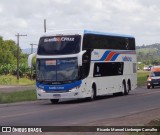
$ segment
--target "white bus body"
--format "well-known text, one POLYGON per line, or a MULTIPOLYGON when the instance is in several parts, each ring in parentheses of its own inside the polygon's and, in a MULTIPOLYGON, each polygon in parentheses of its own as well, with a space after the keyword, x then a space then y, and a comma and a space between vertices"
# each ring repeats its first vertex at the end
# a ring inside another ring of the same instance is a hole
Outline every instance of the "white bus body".
MULTIPOLYGON (((92 100, 96 98, 96 96, 111 94, 122 94, 127 95, 129 91, 135 89, 137 86, 137 65, 135 45, 135 41, 134 37, 126 35, 113 34, 107 33, 84 30, 80 31, 58 31, 51 33, 46 34, 40 38, 37 54, 36 78, 37 94, 37 99, 50 99, 54 104, 60 100, 58 99, 71 98, 83 98, 90 97, 92 100)), ((31 57, 28 62, 31 63, 31 57)))

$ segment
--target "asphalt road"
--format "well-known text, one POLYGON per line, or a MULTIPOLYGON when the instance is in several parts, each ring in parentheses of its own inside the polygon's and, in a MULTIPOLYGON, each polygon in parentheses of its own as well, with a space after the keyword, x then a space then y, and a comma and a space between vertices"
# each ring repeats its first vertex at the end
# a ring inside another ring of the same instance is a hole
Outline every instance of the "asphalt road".
POLYGON ((55 126, 62 125, 66 126, 73 125, 82 125, 86 123, 93 122, 98 120, 102 120, 110 118, 114 118, 128 115, 153 109, 160 108, 160 88, 151 89, 149 90, 144 87, 140 87, 142 88, 137 88, 136 90, 129 92, 131 93, 127 96, 117 96, 119 97, 109 96, 101 97, 97 100, 92 102, 86 101, 88 100, 65 101, 55 105, 51 104, 50 101, 46 100, 31 102, 20 103, 12 104, 0 105, 0 125, 7 126, 55 126))

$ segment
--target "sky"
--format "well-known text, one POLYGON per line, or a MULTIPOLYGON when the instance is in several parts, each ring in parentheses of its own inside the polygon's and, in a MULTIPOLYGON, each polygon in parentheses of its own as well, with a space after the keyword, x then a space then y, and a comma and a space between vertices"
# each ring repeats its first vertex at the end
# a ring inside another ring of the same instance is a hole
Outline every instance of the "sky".
POLYGON ((99 31, 110 33, 133 35, 135 37, 137 46, 143 45, 147 45, 156 43, 160 43, 160 0, 0 0, 0 36, 2 36, 4 40, 13 40, 17 43, 17 37, 15 36, 17 33, 22 34, 27 34, 27 37, 20 37, 20 46, 22 49, 26 48, 30 48, 30 44, 38 44, 39 39, 42 34, 43 36, 44 28, 44 19, 46 19, 47 28, 47 32, 56 30, 71 29, 83 29, 99 31))

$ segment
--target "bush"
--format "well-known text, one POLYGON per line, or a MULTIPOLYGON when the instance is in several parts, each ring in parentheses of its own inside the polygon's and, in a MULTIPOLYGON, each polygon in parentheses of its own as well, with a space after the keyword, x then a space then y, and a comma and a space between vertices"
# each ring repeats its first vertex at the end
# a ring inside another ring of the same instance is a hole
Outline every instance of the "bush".
POLYGON ((28 75, 30 71, 30 69, 29 69, 27 64, 22 63, 21 65, 20 63, 19 70, 20 77, 27 77, 27 73, 28 75))
MULTIPOLYGON (((8 64, 0 66, 0 75, 9 75, 7 74, 13 75, 17 75, 17 66, 15 65, 8 64)), ((19 65, 19 73, 20 77, 26 77, 30 78, 31 74, 31 70, 29 69, 27 64, 25 63, 23 63, 19 65)), ((33 76, 35 76, 35 70, 33 66, 32 72, 32 78, 35 78, 33 76)))
POLYGON ((16 66, 15 65, 8 64, 0 66, 0 75, 13 74, 15 71, 16 73, 16 66))

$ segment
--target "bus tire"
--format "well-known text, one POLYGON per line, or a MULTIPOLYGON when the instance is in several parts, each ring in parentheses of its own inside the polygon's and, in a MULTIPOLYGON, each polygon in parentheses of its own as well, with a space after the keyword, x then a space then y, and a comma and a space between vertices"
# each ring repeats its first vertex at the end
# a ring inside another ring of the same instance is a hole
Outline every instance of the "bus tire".
MULTIPOLYGON (((126 83, 127 82, 123 81, 123 85, 124 95, 128 95, 129 91, 126 87, 126 83)), ((128 86, 127 85, 127 87, 128 87, 128 86)))
POLYGON ((131 86, 130 79, 127 83, 126 91, 125 91, 124 95, 128 95, 130 90, 131 90, 131 86))
POLYGON ((96 99, 96 88, 95 83, 92 87, 90 99, 92 101, 96 99))
POLYGON ((50 99, 51 103, 53 104, 57 104, 59 101, 59 99, 50 99))

